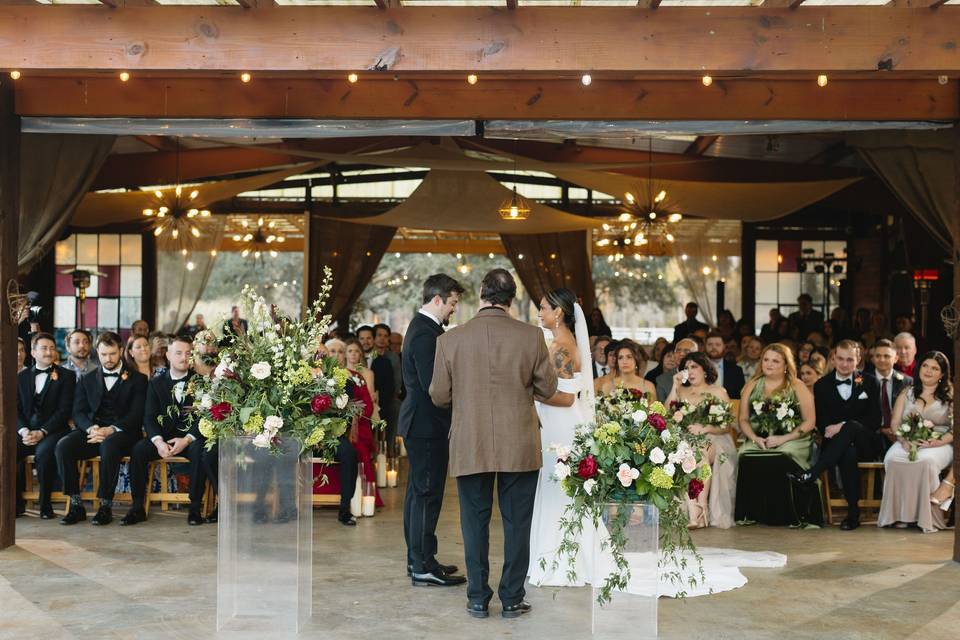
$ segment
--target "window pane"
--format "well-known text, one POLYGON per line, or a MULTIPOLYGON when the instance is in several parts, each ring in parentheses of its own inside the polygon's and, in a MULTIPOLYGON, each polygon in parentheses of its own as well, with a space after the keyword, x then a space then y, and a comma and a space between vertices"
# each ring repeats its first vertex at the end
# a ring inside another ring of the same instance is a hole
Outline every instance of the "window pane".
POLYGON ((120 295, 120 266, 101 266, 99 271, 105 275, 98 278, 99 295, 102 297, 116 297, 120 295))
POLYGON ((142 267, 133 267, 123 266, 120 270, 120 295, 123 297, 140 297, 142 294, 142 267))
POLYGON ((827 253, 833 253, 835 257, 846 257, 846 241, 828 241, 824 243, 824 251, 827 253))
POLYGON ((54 327, 61 328, 73 329, 76 323, 76 297, 72 296, 55 296, 54 301, 54 327))
POLYGON ((817 240, 807 240, 802 242, 803 255, 806 257, 815 258, 823 257, 823 241, 817 240))
POLYGON ((823 293, 824 275, 816 273, 806 273, 802 275, 802 282, 803 292, 809 294, 812 298, 815 306, 824 304, 823 293))
POLYGON ((106 330, 115 331, 118 327, 118 318, 119 300, 115 298, 98 298, 98 320, 97 325, 100 330, 106 330))
POLYGON ((778 242, 775 240, 758 240, 756 247, 756 271, 778 271, 778 242))
POLYGON ((95 234, 77 234, 77 263, 84 264, 88 264, 97 265, 99 255, 98 236, 95 234))
POLYGON ((756 273, 756 300, 758 304, 762 304, 776 306, 778 302, 777 295, 777 279, 778 275, 775 273, 756 273))
POLYGON ((55 263, 58 265, 72 265, 76 263, 76 236, 72 235, 65 239, 56 243, 55 252, 55 263))
POLYGON ((754 324, 756 333, 759 333, 764 324, 769 323, 769 312, 772 305, 761 305, 759 304, 755 306, 755 315, 754 324))
POLYGON ((779 291, 778 295, 780 303, 795 303, 801 292, 801 276, 797 273, 782 273, 778 275, 779 279, 779 291))
POLYGON ((58 265, 57 273, 55 275, 55 295, 60 296, 68 296, 73 297, 76 293, 76 289, 73 284, 73 277, 68 273, 62 273, 60 272, 68 268, 72 269, 73 265, 58 265))
POLYGON ((121 264, 126 265, 142 265, 142 239, 140 235, 134 234, 125 234, 121 236, 121 264))
POLYGON ((101 234, 99 237, 99 265, 116 265, 120 264, 120 236, 115 234, 101 234))
POLYGON ((141 298, 137 297, 125 297, 120 299, 119 312, 119 326, 122 328, 129 328, 135 320, 140 319, 141 315, 141 298))
POLYGON ((780 240, 779 243, 779 254, 778 259, 780 262, 779 268, 780 272, 797 272, 798 268, 798 264, 797 260, 801 254, 801 243, 797 241, 780 240))

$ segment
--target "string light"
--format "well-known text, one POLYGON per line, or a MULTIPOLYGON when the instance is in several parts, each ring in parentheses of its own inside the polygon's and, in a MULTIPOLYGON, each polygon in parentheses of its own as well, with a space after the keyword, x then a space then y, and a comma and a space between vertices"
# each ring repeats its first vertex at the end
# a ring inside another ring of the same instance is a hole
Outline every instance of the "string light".
POLYGON ((703 85, 707 87, 711 86, 713 82, 713 78, 712 77, 708 75, 704 75, 701 80, 703 85))
POLYGON ((467 80, 468 84, 473 85, 477 84, 478 80, 478 76, 475 74, 470 74, 467 76, 467 80))
POLYGON ((11 79, 16 80, 20 79, 21 77, 21 72, 17 70, 12 70, 9 75, 10 75, 11 79))
POLYGON ((122 82, 126 82, 130 79, 130 75, 128 71, 124 71, 119 74, 119 78, 122 82))
POLYGON ((585 86, 590 86, 592 82, 592 76, 589 74, 583 74, 581 78, 581 83, 585 86))
POLYGON ((357 83, 359 78, 357 74, 355 73, 350 73, 347 77, 348 82, 352 84, 357 83))
POLYGON ((828 82, 828 77, 826 74, 822 74, 817 76, 817 82, 818 86, 823 87, 827 86, 828 82))
POLYGON ((245 72, 240 75, 240 80, 244 83, 248 83, 251 81, 252 77, 250 73, 246 72, 245 72))

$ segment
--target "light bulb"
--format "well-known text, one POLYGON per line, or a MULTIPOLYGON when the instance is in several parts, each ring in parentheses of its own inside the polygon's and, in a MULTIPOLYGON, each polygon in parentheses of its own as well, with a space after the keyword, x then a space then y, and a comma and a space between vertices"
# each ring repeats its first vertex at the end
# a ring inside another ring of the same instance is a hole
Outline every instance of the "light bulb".
POLYGON ((199 211, 196 209, 190 209, 187 213, 188 218, 192 218, 198 215, 199 211))
POLYGON ((182 187, 178 184, 175 188, 175 194, 177 198, 180 198, 182 194, 182 187))
POLYGON ((264 224, 264 219, 262 216, 258 218, 258 226, 261 226, 261 228, 264 224))
POLYGON ((248 242, 252 240, 253 239, 253 235, 249 233, 243 237, 243 241, 248 242))
POLYGON ((126 82, 130 79, 130 75, 129 72, 124 71, 119 74, 119 78, 122 82, 126 82))
POLYGON ((628 203, 633 204, 634 204, 635 200, 634 196, 630 193, 628 192, 626 193, 625 194, 625 198, 628 203))
POLYGON ((666 235, 666 239, 670 242, 674 242, 675 238, 674 237, 671 233, 667 233, 666 235))
POLYGON ((622 222, 628 222, 632 219, 632 215, 630 213, 624 212, 625 213, 621 213, 618 219, 622 222))
POLYGON ((524 254, 520 253, 519 255, 518 253, 518 259, 523 260, 524 258, 524 254))
POLYGON ((826 74, 822 74, 817 76, 817 82, 818 86, 823 87, 827 86, 828 82, 828 77, 826 74))
POLYGON ((704 266, 702 269, 702 273, 705 275, 709 275, 711 271, 710 267, 708 266, 704 266))
POLYGON ((592 81, 592 76, 589 74, 583 74, 581 78, 581 81, 584 86, 588 86, 591 85, 592 81))
POLYGON ((254 253, 254 257, 256 258, 260 258, 261 254, 261 252, 259 251, 255 251, 254 253))
POLYGON ((359 78, 357 74, 355 73, 351 73, 347 76, 348 82, 352 84, 357 82, 359 78))
POLYGON ((179 236, 179 228, 175 228, 171 231, 171 235, 173 239, 177 239, 179 236))
POLYGON ((246 257, 248 256, 250 252, 249 249, 244 249, 241 253, 242 257, 246 257))
POLYGON ((701 80, 703 85, 707 87, 711 86, 713 82, 713 78, 712 77, 708 75, 704 75, 701 80))
POLYGON ((181 251, 181 255, 186 256, 188 253, 187 249, 185 248, 184 247, 181 251))
POLYGON ((665 190, 661 190, 657 195, 655 199, 657 203, 661 202, 665 199, 667 194, 665 190))
POLYGON ((194 226, 195 227, 191 227, 191 234, 195 237, 199 238, 201 234, 198 228, 194 226))
POLYGON ((270 256, 274 258, 276 258, 278 255, 277 251, 273 250, 270 251, 270 256))
POLYGON ((651 211, 648 215, 649 219, 654 220, 657 218, 657 214, 655 211, 651 211))
POLYGON ((678 213, 672 213, 668 218, 669 222, 674 223, 679 222, 682 218, 682 214, 678 213))
POLYGON ((14 70, 9 73, 11 79, 16 80, 20 79, 21 77, 21 72, 17 70, 14 70))
POLYGON ((201 210, 200 213, 201 217, 210 217, 211 213, 209 210, 201 210))
POLYGON ((197 190, 192 190, 189 196, 190 201, 196 198, 199 194, 199 191, 197 190))
POLYGON ((191 261, 188 261, 186 265, 187 270, 192 271, 195 269, 195 263, 191 261))
POLYGON ((242 238, 239 234, 235 234, 232 239, 233 239, 234 242, 240 242, 242 238))
POLYGON ((210 255, 213 257, 216 257, 217 255, 217 249, 216 251, 215 249, 210 251, 210 255))
POLYGON ((154 194, 158 199, 162 199, 163 197, 163 193, 159 190, 155 190, 154 194))
POLYGON ((154 211, 153 209, 144 209, 143 211, 143 215, 146 216, 153 216, 155 212, 154 211))
POLYGON ((245 72, 240 75, 240 80, 244 83, 248 83, 250 82, 252 77, 250 73, 246 72, 245 72))
POLYGON ((467 81, 470 85, 474 85, 477 84, 478 80, 478 76, 475 74, 469 74, 467 77, 467 81))
POLYGON ((285 242, 285 237, 283 236, 277 236, 276 241, 276 242, 281 243, 285 242))
POLYGON ((157 227, 156 229, 155 227, 154 233, 155 237, 159 237, 163 232, 163 228, 161 227, 157 227))
POLYGON ((515 204, 510 207, 510 217, 514 218, 518 216, 518 208, 515 204))

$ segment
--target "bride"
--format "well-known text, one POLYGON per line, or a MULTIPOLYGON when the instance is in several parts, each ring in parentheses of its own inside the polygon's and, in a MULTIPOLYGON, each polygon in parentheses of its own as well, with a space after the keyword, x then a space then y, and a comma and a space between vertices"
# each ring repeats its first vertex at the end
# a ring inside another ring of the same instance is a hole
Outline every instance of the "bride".
POLYGON ((576 427, 593 421, 593 381, 590 372, 591 355, 586 320, 573 292, 562 287, 548 293, 540 303, 539 318, 541 326, 554 335, 549 347, 550 356, 558 375, 558 390, 579 395, 572 407, 556 407, 537 402, 537 410, 540 422, 543 461, 536 494, 530 537, 530 562, 527 573, 530 583, 536 586, 582 586, 590 582, 592 568, 589 564, 596 530, 585 520, 580 538, 580 549, 572 563, 567 553, 556 554, 563 537, 559 523, 570 500, 552 475, 557 461, 556 446, 571 446, 576 427), (571 569, 575 570, 576 580, 571 582, 569 575, 571 569))

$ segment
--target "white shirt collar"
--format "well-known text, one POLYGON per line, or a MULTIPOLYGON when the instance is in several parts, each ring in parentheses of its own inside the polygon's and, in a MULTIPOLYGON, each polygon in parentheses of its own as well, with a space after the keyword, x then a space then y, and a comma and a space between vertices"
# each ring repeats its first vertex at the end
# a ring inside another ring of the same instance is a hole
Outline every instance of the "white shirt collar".
POLYGON ((892 380, 894 377, 895 372, 892 369, 889 373, 884 376, 878 371, 875 372, 877 380, 881 382, 885 379, 892 380))
POLYGON ((433 314, 422 309, 421 308, 418 312, 434 321, 438 326, 442 326, 442 322, 435 316, 433 314))
POLYGON ((837 381, 843 381, 848 380, 853 378, 854 376, 855 375, 851 374, 847 376, 842 376, 838 373, 835 373, 835 377, 837 381))
POLYGON ((186 379, 189 375, 189 371, 182 376, 178 378, 174 378, 172 374, 172 372, 170 376, 172 381, 175 382, 181 382, 186 380, 186 379))
POLYGON ((104 373, 108 373, 111 374, 115 373, 119 374, 121 371, 123 367, 122 362, 116 369, 110 370, 106 369, 105 367, 101 367, 104 373))

